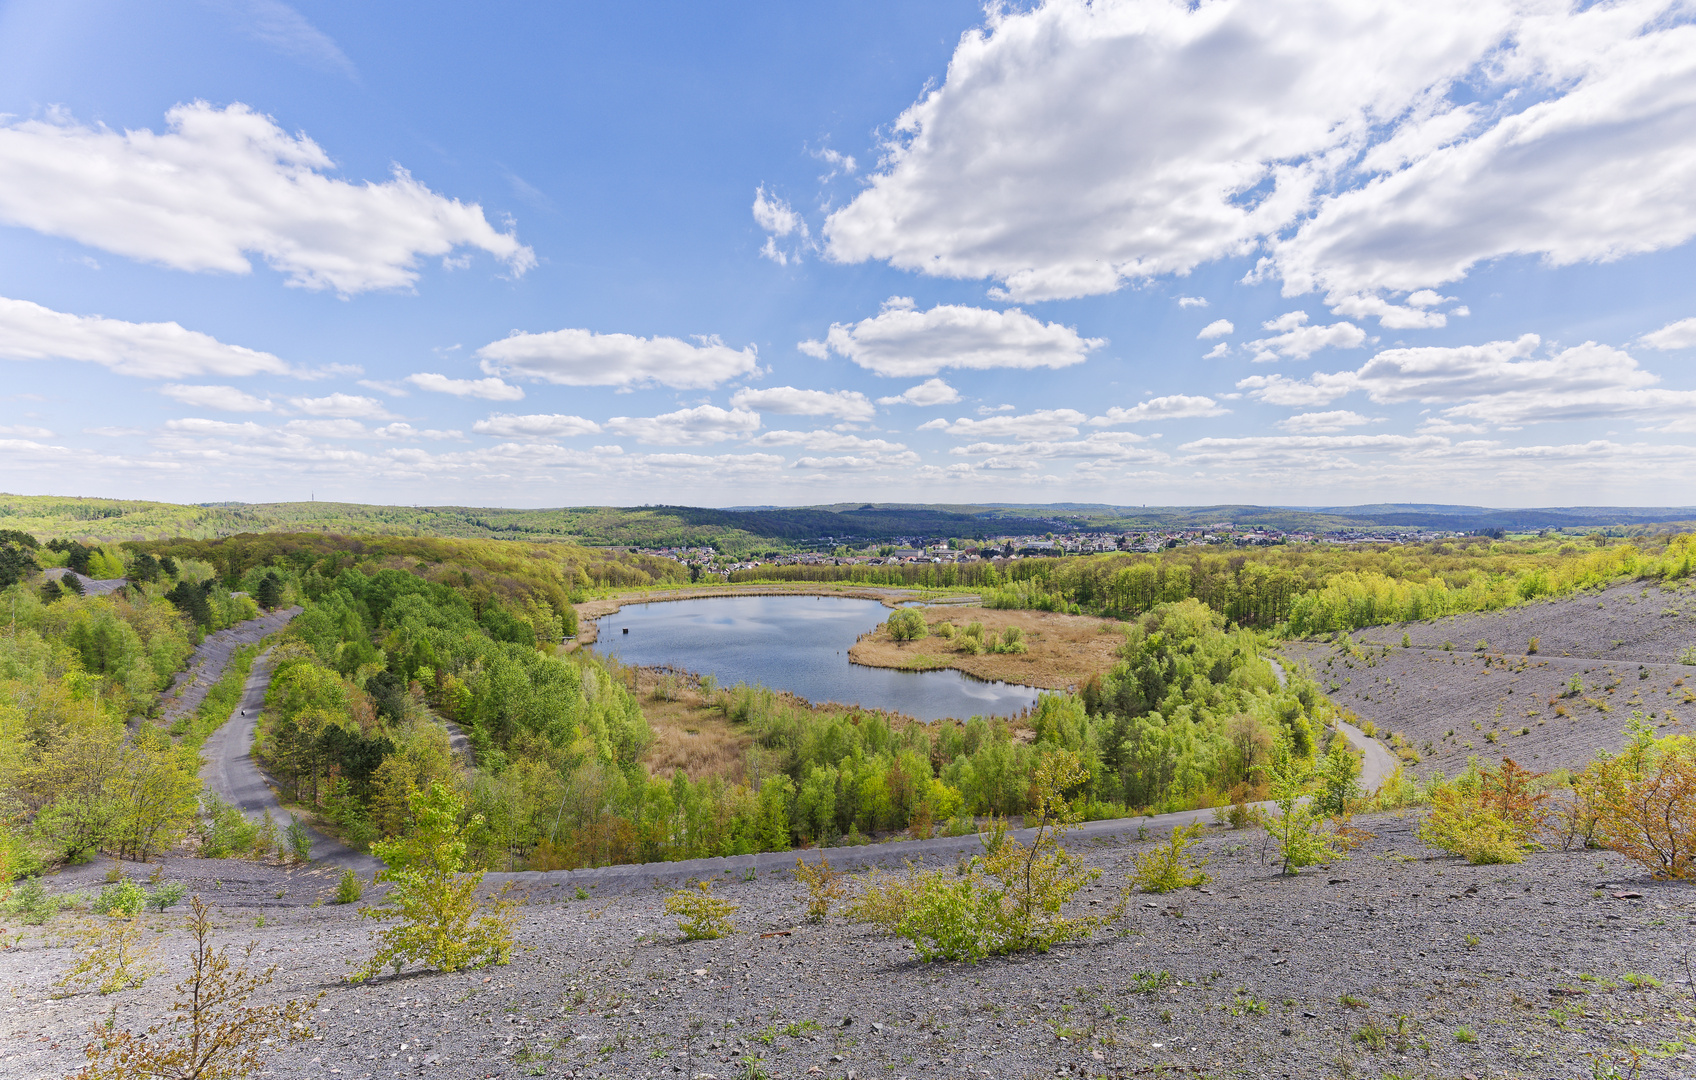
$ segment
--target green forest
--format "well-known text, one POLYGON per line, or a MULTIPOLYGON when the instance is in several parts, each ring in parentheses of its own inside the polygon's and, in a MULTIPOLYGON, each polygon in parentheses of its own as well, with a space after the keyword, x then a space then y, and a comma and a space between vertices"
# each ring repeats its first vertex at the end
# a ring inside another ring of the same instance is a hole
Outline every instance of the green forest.
POLYGON ((1223 556, 1203 551, 879 569, 890 583, 978 588, 992 605, 1103 612, 1124 622, 1117 663, 1076 694, 1045 694, 1024 717, 921 723, 854 708, 811 708, 759 687, 701 685, 701 694, 742 747, 734 764, 688 772, 649 767, 653 741, 635 673, 569 647, 583 599, 688 580, 684 565, 616 550, 519 541, 278 533, 88 545, 9 530, 0 542, 0 766, 0 816, 14 873, 93 856, 145 857, 191 839, 220 854, 276 846, 199 789, 198 744, 228 713, 251 651, 195 716, 164 722, 157 697, 202 634, 254 616, 260 608, 299 604, 304 610, 272 644, 273 677, 256 750, 301 812, 359 848, 406 832, 410 798, 438 780, 458 790, 475 828, 472 856, 491 869, 555 868, 860 842, 896 832, 970 831, 982 815, 1024 813, 1037 766, 1059 749, 1078 754, 1087 775, 1075 796, 1089 818, 1222 804, 1259 795, 1259 770, 1280 748, 1313 761, 1329 747, 1332 706, 1299 672, 1282 685, 1261 650, 1279 633, 1319 633, 1521 602, 1626 578, 1678 578, 1691 573, 1694 536, 1650 542, 1494 542, 1426 548, 1273 548, 1223 556), (60 565, 125 587, 107 596, 81 595, 39 573, 60 565))

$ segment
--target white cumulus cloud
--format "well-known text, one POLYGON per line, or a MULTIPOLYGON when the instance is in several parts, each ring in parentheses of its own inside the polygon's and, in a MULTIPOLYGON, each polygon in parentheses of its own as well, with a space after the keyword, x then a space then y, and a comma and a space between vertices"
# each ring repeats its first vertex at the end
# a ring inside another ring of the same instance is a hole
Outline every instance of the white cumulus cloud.
POLYGON ((224 343, 204 333, 188 330, 174 322, 140 323, 57 312, 32 302, 0 298, 0 360, 70 360, 97 363, 120 374, 148 378, 178 378, 205 375, 232 377, 261 374, 298 374, 288 364, 272 354, 224 343))
POLYGON ((830 391, 808 390, 786 386, 761 389, 741 389, 731 396, 732 407, 786 415, 831 416, 846 421, 870 420, 877 412, 865 394, 854 391, 830 391))
POLYGON ((990 439, 1004 439, 1026 441, 1077 435, 1080 426, 1088 420, 1084 413, 1070 409, 1037 410, 1028 414, 993 416, 978 421, 963 417, 951 422, 939 418, 922 425, 918 430, 939 430, 957 438, 990 439))
POLYGON ((290 285, 348 293, 409 287, 417 278, 420 257, 446 257, 461 247, 487 251, 517 275, 535 264, 533 251, 489 223, 480 206, 440 196, 398 167, 389 181, 354 183, 327 175, 335 163, 306 135, 289 135, 272 119, 238 103, 222 109, 196 102, 171 108, 163 134, 144 129, 121 133, 58 119, 0 122, 0 220, 119 254, 184 270, 247 273, 250 253, 287 276, 290 285))
POLYGON ((336 392, 323 397, 314 398, 300 397, 290 398, 290 404, 297 409, 312 416, 323 417, 383 420, 399 419, 391 414, 379 399, 336 392))
POLYGON ((475 433, 512 438, 561 438, 600 433, 602 429, 598 423, 575 415, 553 414, 539 414, 521 415, 496 413, 474 423, 472 429, 475 433))
MULTIPOLYGON (((878 374, 895 377, 933 375, 945 369, 1059 368, 1081 363, 1090 352, 1106 344, 1105 339, 1081 337, 1075 329, 1056 323, 1044 323, 1018 309, 1001 311, 958 305, 940 305, 921 312, 907 305, 889 303, 878 315, 851 325, 833 323, 822 346, 878 374)), ((814 343, 803 342, 802 351, 818 356, 814 343)))
POLYGON ((1346 348, 1358 347, 1367 339, 1363 330, 1348 322, 1319 326, 1306 325, 1309 317, 1305 311, 1294 311, 1263 323, 1263 329, 1274 332, 1273 336, 1250 341, 1246 344, 1255 350, 1255 361, 1264 362, 1280 358, 1305 359, 1321 349, 1329 347, 1346 348))
POLYGON ((1210 323, 1197 334, 1197 340, 1206 340, 1225 336, 1234 333, 1235 329, 1234 325, 1230 320, 1221 318, 1210 323))
POLYGON ((415 373, 406 378, 406 382, 421 389, 463 397, 477 398, 494 401, 512 401, 521 399, 525 396, 523 388, 505 382, 496 376, 476 380, 451 378, 437 373, 415 373))
POLYGON ((907 404, 923 407, 932 407, 960 402, 961 397, 957 390, 939 378, 932 378, 912 387, 900 394, 877 399, 878 404, 884 405, 907 404))
POLYGON ((1115 406, 1108 409, 1105 414, 1093 418, 1088 422, 1093 426, 1108 426, 1130 423, 1210 417, 1226 414, 1230 411, 1209 397, 1196 395, 1170 395, 1152 398, 1129 408, 1115 406))
POLYGON ((1283 430, 1299 434, 1328 434, 1371 423, 1371 419, 1356 412, 1344 410, 1309 412, 1294 415, 1279 422, 1278 426, 1283 430))
MULTIPOLYGON (((839 261, 878 260, 931 275, 998 281, 1009 299, 1034 300, 1106 293, 1130 281, 1186 272, 1209 261, 1264 252, 1263 273, 1282 275, 1287 292, 1324 291, 1333 298, 1430 289, 1461 278, 1479 261, 1518 254, 1562 264, 1667 248, 1696 235, 1696 31, 1683 0, 1620 0, 1598 3, 1439 0, 1418 4, 1346 0, 1049 0, 1029 7, 991 6, 984 27, 961 36, 943 80, 900 115, 867 186, 824 224, 828 254, 839 261)), ((1418 305, 1400 304, 1380 317, 1415 326, 1418 305)))
POLYGON ((1696 345, 1696 317, 1676 321, 1642 336, 1640 341, 1644 346, 1659 350, 1670 350, 1688 348, 1696 345))
POLYGON ((251 395, 234 387, 211 385, 169 384, 160 388, 162 394, 184 404, 198 408, 206 408, 229 412, 273 412, 276 408, 272 401, 251 395))
POLYGON ((754 374, 758 368, 757 350, 752 346, 737 351, 711 336, 696 344, 670 337, 647 338, 620 333, 601 334, 585 329, 564 329, 541 333, 514 332, 511 336, 482 347, 476 352, 486 373, 526 377, 563 385, 634 388, 656 384, 679 389, 711 388, 736 377, 754 374))
POLYGON ((604 422, 603 429, 614 434, 631 437, 644 444, 668 446, 710 444, 750 435, 760 427, 761 421, 758 413, 740 409, 726 410, 714 405, 703 405, 652 417, 616 417, 604 422))

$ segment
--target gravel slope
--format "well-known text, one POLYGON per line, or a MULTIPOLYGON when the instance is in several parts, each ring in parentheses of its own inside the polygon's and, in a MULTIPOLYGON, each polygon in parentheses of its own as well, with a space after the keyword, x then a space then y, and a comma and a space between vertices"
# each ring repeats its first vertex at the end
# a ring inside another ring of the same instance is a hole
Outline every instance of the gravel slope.
POLYGON ((1623 730, 1633 711, 1670 732, 1691 732, 1696 705, 1696 667, 1676 662, 1682 651, 1696 645, 1696 586, 1686 583, 1680 588, 1628 585, 1504 611, 1364 630, 1353 636, 1366 656, 1347 658, 1331 642, 1289 642, 1281 652, 1292 661, 1308 665, 1332 699, 1382 730, 1404 733, 1422 756, 1416 771, 1454 773, 1464 768, 1469 756, 1495 762, 1506 756, 1536 771, 1583 767, 1599 749, 1617 750, 1624 742, 1623 730), (1581 692, 1567 697, 1574 676, 1584 684, 1581 692), (1527 655, 1529 639, 1539 637, 1537 654, 1527 655), (1405 631, 1411 647, 1400 645, 1405 631))
MULTIPOLYGON (((1626 1045, 1644 1050, 1639 1077, 1686 1077, 1696 1073, 1685 953, 1696 930, 1696 888, 1648 882, 1614 857, 1588 852, 1534 853, 1519 867, 1474 868, 1423 852, 1403 819, 1386 815, 1362 822, 1375 834, 1350 860, 1285 880, 1261 863, 1256 833, 1218 833, 1201 842, 1216 880, 1206 890, 1137 898, 1119 930, 1051 953, 967 964, 918 964, 906 944, 834 916, 821 926, 803 923, 799 889, 784 873, 720 874, 719 894, 740 904, 738 934, 716 942, 681 943, 662 910, 662 890, 590 884, 585 902, 566 884, 521 889, 520 949, 510 966, 460 974, 411 973, 355 988, 336 979, 367 952, 369 927, 345 908, 301 906, 314 879, 259 867, 248 886, 216 889, 223 941, 257 940, 260 960, 278 965, 280 994, 326 993, 313 1042, 279 1049, 266 1076, 290 1077, 746 1076, 749 1058, 768 1077, 1137 1076, 1164 1069, 1217 1077, 1461 1076, 1592 1077, 1592 1053, 1628 1072, 1626 1045), (282 880, 295 907, 255 894, 282 880), (1660 987, 1631 990, 1627 972, 1653 977, 1660 987)), ((53 1077, 77 1065, 88 1028, 115 1008, 118 1025, 140 1025, 164 1011, 170 978, 112 998, 46 999, 51 980, 68 965, 67 953, 33 930, 0 958, 0 977, 14 992, 0 1027, 0 1076, 53 1077)), ((1074 846, 1108 873, 1077 908, 1107 904, 1144 843, 1106 839, 1074 846)), ((143 916, 179 956, 183 938, 172 916, 143 916)))

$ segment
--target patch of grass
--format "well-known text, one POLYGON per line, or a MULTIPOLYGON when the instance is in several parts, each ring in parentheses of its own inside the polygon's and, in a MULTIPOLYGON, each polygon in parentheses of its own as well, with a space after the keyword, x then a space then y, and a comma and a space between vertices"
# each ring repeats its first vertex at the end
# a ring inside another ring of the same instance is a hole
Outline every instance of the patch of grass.
POLYGON ((1462 1026, 1455 1029, 1454 1037, 1457 1042, 1464 1044, 1472 1044, 1477 1042, 1477 1035, 1467 1027, 1462 1026))

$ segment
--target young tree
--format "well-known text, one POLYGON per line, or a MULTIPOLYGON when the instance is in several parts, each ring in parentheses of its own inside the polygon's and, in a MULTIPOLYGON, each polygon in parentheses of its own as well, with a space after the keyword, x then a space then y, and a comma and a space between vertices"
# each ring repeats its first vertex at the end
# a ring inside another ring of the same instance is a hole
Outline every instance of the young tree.
POLYGON ((308 1001, 289 1000, 280 1004, 254 1005, 250 1000, 274 980, 275 966, 256 973, 247 966, 255 946, 250 942, 237 965, 232 965, 227 947, 215 949, 210 945, 211 923, 209 907, 196 895, 186 925, 193 938, 189 975, 177 987, 169 1018, 140 1033, 97 1026, 85 1052, 88 1062, 73 1080, 218 1080, 253 1075, 263 1067, 267 1046, 279 1040, 300 1041, 312 1035, 306 1019, 322 993, 308 1001))
POLYGON ((1334 737, 1329 751, 1317 767, 1316 774, 1320 787, 1314 798, 1315 810, 1330 816, 1339 816, 1348 812, 1350 802, 1364 794, 1358 781, 1361 770, 1361 759, 1349 750, 1345 739, 1339 731, 1334 737))
POLYGON ((256 589, 255 600, 260 607, 266 610, 274 610, 280 605, 283 595, 282 581, 273 573, 265 576, 259 583, 256 589))
POLYGON ((1652 729, 1634 716, 1625 750, 1618 756, 1603 756, 1573 782, 1577 795, 1595 816, 1595 836, 1601 844, 1640 864, 1657 876, 1679 879, 1696 877, 1696 743, 1688 736, 1655 737, 1652 729))
POLYGON ((887 626, 892 639, 898 642, 915 640, 925 637, 928 631, 924 618, 918 611, 911 609, 902 609, 892 614, 887 622, 887 626))
POLYGON ((1331 844, 1331 837, 1325 826, 1325 817, 1307 798, 1314 786, 1316 771, 1296 754, 1287 738, 1280 738, 1275 747, 1270 765, 1257 766, 1269 780, 1271 798, 1278 810, 1277 816, 1265 815, 1264 826, 1277 845, 1283 872, 1291 876, 1303 867, 1346 857, 1331 844))
POLYGON ((513 918, 509 903, 482 904, 477 896, 484 872, 463 873, 467 847, 466 833, 482 824, 476 816, 462 828, 458 820, 464 806, 459 797, 444 784, 435 782, 411 799, 412 826, 402 838, 374 843, 373 850, 387 865, 375 878, 394 885, 384 904, 365 908, 359 914, 374 919, 401 919, 400 924, 377 932, 379 947, 375 955, 349 975, 350 981, 363 982, 391 965, 398 971, 408 962, 420 962, 444 972, 508 961, 513 947, 513 918))

